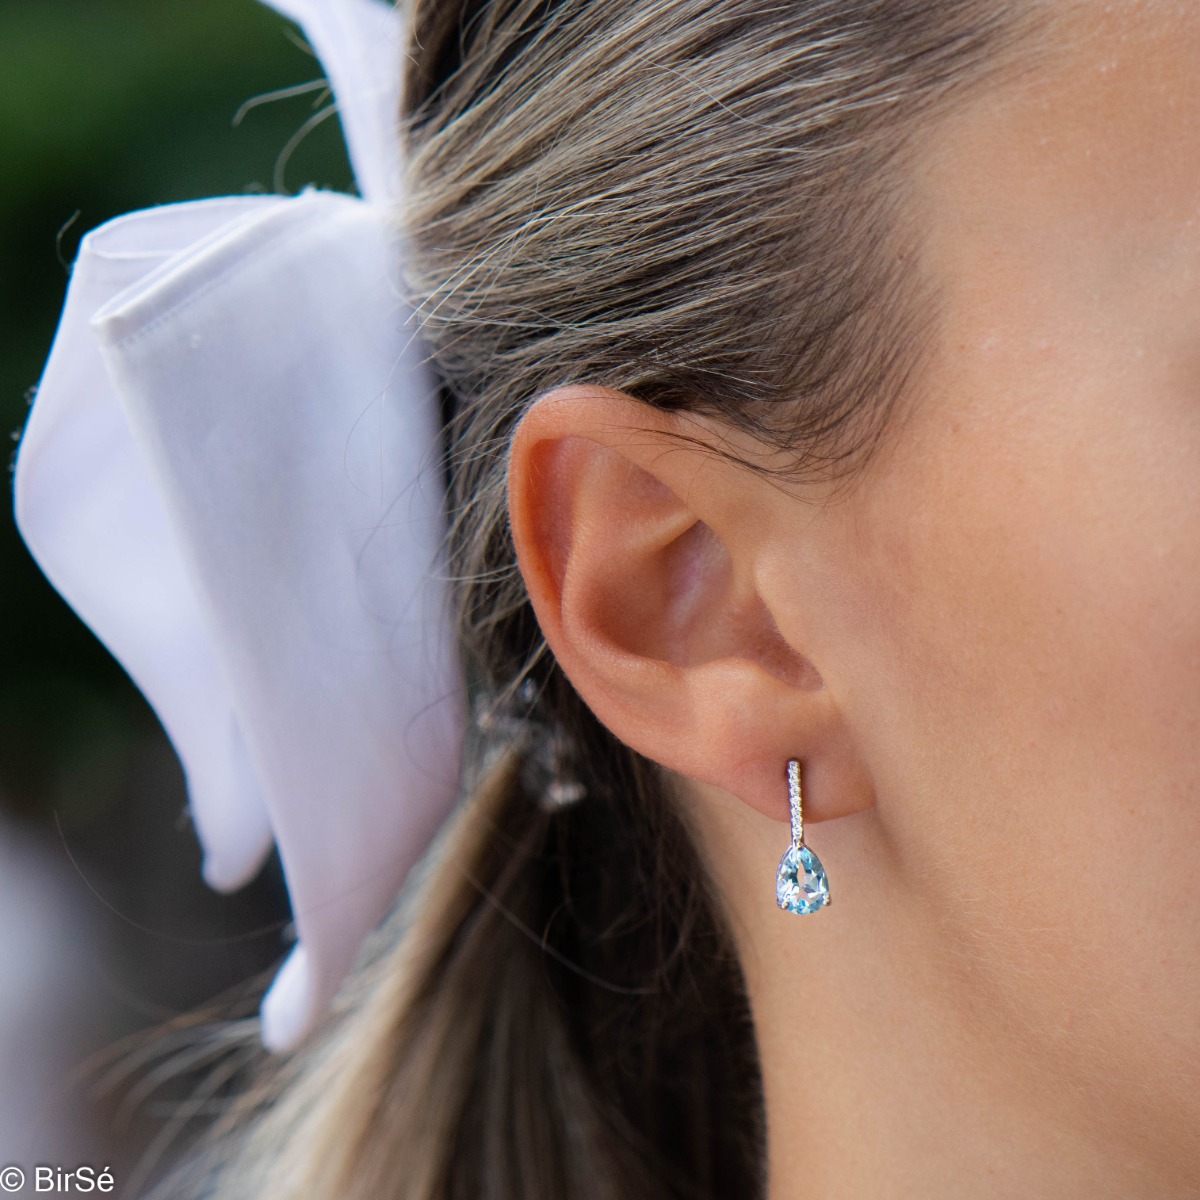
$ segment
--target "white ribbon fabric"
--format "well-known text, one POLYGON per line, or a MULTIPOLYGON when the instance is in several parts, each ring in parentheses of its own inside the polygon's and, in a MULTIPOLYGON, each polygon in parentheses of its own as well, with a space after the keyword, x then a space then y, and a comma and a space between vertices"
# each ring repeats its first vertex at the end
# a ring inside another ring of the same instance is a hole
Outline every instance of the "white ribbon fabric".
POLYGON ((15 499, 18 528, 47 577, 120 661, 155 709, 183 764, 207 882, 224 891, 244 885, 278 843, 299 941, 263 1000, 263 1041, 275 1051, 295 1047, 326 1008, 358 951, 454 804, 457 792, 467 709, 441 550, 445 521, 436 396, 396 280, 403 258, 394 213, 401 200, 397 129, 403 48, 399 15, 380 0, 264 0, 300 24, 328 74, 362 197, 309 189, 297 195, 220 198, 148 209, 109 221, 82 239, 63 313, 16 460, 15 499))

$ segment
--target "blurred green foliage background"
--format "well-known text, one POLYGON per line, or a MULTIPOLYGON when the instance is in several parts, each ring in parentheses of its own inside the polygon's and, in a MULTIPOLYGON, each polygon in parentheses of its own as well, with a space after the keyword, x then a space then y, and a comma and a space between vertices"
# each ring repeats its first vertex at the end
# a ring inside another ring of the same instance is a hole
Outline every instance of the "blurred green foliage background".
MULTIPOLYGON (((82 235, 103 221, 133 209, 218 195, 319 187, 354 191, 337 119, 316 120, 297 142, 297 134, 332 102, 326 88, 249 104, 277 90, 321 79, 320 66, 291 23, 255 0, 0 0, 0 423, 15 445, 54 336, 72 261, 82 235)), ((254 885, 234 897, 213 896, 200 883, 198 847, 187 823, 181 770, 153 715, 119 667, 44 579, 15 531, 9 500, 0 515, 0 814, 43 840, 51 855, 68 864, 81 901, 95 910, 107 967, 96 1005, 108 1011, 100 1039, 193 1007, 275 961, 283 949, 286 905, 276 863, 254 885)))

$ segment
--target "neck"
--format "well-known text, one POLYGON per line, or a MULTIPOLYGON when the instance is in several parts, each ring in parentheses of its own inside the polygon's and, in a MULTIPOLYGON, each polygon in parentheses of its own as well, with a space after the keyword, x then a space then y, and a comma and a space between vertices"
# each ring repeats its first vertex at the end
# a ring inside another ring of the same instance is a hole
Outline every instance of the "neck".
POLYGON ((755 1021, 765 1092, 768 1147, 768 1200, 798 1200, 820 1194, 843 1200, 947 1200, 1053 1196, 1057 1200, 1100 1200, 1200 1195, 1193 1184, 1154 1177, 1137 1160, 1136 1148, 1098 1127, 1088 1115, 1104 1104, 1066 1082, 1015 1015, 1006 1021, 1000 1001, 993 1003, 978 965, 900 877, 874 814, 868 812, 805 830, 830 875, 831 906, 815 914, 798 916, 773 907, 773 867, 764 865, 781 852, 787 835, 734 800, 709 797, 696 808, 702 844, 722 846, 710 865, 731 910, 755 1021))

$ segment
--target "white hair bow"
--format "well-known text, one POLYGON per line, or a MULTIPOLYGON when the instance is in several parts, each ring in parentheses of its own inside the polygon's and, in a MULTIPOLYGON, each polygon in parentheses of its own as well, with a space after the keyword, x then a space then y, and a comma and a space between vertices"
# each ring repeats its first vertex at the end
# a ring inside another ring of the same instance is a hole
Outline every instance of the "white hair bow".
POLYGON ((19 529, 45 574, 118 659, 152 704, 182 761, 208 883, 226 891, 248 882, 277 842, 290 893, 298 942, 263 1001, 263 1040, 273 1050, 296 1046, 324 1010, 371 930, 446 817, 457 795, 466 709, 441 550, 445 519, 437 400, 395 281, 402 264, 395 209, 401 198, 397 123, 403 52, 399 15, 379 0, 265 0, 303 26, 333 89, 362 198, 310 188, 295 196, 243 196, 156 207, 116 218, 82 241, 58 330, 18 452, 14 493, 19 529))

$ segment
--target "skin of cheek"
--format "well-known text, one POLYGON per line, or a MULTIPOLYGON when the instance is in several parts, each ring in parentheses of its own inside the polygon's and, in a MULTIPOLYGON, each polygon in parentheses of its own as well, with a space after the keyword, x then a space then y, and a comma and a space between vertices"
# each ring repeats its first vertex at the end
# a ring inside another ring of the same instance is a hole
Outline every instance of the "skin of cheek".
MULTIPOLYGON (((1129 1138, 1179 1137, 1200 1118, 1200 713, 1200 380, 1193 332, 1200 329, 1199 242, 1180 242, 1200 190, 1200 151, 1182 169, 1144 162, 1150 186, 1177 196, 1132 224, 1117 183, 1138 173, 1115 155, 1106 192, 1067 163, 1057 192, 1028 160, 1005 160, 999 135, 980 138, 994 161, 972 176, 968 153, 938 185, 963 218, 930 253, 934 269, 951 281, 939 353, 913 417, 839 518, 857 564, 822 641, 841 648, 846 701, 875 780, 881 821, 898 856, 915 913, 926 919, 966 1020, 987 1043, 1036 1057, 1052 1094, 1066 1078, 1092 1099, 1092 1116, 1129 1138), (996 183, 1011 218, 979 197, 996 183)), ((1100 146, 1103 134, 1073 130, 1100 146)))

